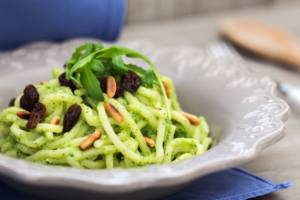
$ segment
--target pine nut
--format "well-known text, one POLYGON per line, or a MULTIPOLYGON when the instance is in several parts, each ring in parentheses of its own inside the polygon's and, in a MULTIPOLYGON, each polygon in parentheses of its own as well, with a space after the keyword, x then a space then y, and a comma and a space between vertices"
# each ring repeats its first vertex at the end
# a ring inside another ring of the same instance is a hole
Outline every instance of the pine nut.
POLYGON ((48 82, 45 80, 44 80, 40 81, 41 86, 42 85, 44 85, 48 82))
POLYGON ((167 82, 164 80, 162 82, 167 96, 168 97, 172 96, 171 95, 171 89, 167 82))
POLYGON ((144 139, 148 146, 152 148, 155 147, 155 142, 152 138, 145 136, 144 135, 144 139))
POLYGON ((92 145, 95 141, 101 137, 101 135, 100 131, 97 130, 93 133, 82 142, 79 147, 80 147, 81 150, 85 150, 92 146, 92 145))
POLYGON ((106 80, 106 90, 107 96, 111 98, 115 96, 117 88, 117 86, 115 78, 112 76, 108 76, 106 80))
POLYGON ((58 125, 60 122, 60 118, 57 116, 56 116, 52 118, 50 123, 54 125, 58 125))
POLYGON ((188 113, 186 112, 182 112, 182 113, 189 121, 192 125, 197 125, 201 122, 200 121, 199 117, 196 116, 188 113))
POLYGON ((118 112, 114 106, 108 103, 106 103, 105 102, 104 107, 106 111, 116 122, 121 123, 123 122, 123 116, 118 112))
POLYGON ((28 120, 30 116, 31 113, 26 111, 20 111, 16 112, 16 114, 19 118, 28 120))

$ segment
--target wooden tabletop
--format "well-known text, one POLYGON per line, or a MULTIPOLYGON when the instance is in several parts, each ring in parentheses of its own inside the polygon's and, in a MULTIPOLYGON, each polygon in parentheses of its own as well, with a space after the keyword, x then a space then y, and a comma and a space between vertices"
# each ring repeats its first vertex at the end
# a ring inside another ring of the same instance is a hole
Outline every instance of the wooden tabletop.
MULTIPOLYGON (((218 29, 220 21, 226 16, 241 17, 260 20, 283 28, 296 35, 300 39, 300 3, 285 3, 281 5, 260 7, 235 11, 218 12, 214 14, 194 16, 187 18, 165 21, 154 22, 143 24, 130 25, 126 27, 120 40, 146 39, 153 40, 157 43, 168 45, 168 44, 197 45, 202 46, 218 39, 218 29)), ((274 145, 270 147, 263 152, 258 157, 242 167, 246 168, 260 176, 264 177, 273 181, 278 182, 288 180, 292 182, 292 187, 286 190, 280 191, 266 197, 257 198, 257 200, 267 199, 268 200, 287 200, 300 199, 300 131, 300 115, 295 114, 292 108, 290 117, 286 125, 286 137, 274 145)), ((265 74, 277 80, 288 82, 300 87, 300 72, 289 71, 278 65, 258 60, 255 61, 264 64, 254 69, 260 73, 265 74)))

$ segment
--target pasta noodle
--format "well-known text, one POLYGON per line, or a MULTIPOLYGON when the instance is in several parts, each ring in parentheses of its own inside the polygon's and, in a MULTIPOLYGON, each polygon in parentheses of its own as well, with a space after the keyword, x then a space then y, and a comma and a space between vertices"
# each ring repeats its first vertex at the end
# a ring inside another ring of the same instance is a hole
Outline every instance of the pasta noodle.
POLYGON ((104 101, 97 101, 86 97, 87 91, 82 88, 73 91, 68 87, 60 85, 58 78, 62 71, 56 68, 52 71, 53 79, 41 84, 34 85, 40 95, 39 100, 47 109, 42 121, 33 129, 28 130, 26 126, 27 120, 19 117, 15 113, 25 110, 20 107, 20 101, 22 94, 17 97, 13 106, 5 109, 0 113, 0 151, 10 156, 44 164, 72 166, 78 168, 96 169, 122 167, 135 167, 150 164, 159 164, 186 159, 203 153, 209 149, 212 141, 209 135, 209 128, 203 115, 199 117, 200 123, 196 125, 191 123, 181 112, 172 81, 167 77, 161 77, 170 86, 171 92, 166 103, 163 97, 166 93, 161 91, 157 84, 151 88, 140 86, 134 94, 126 91, 124 97, 110 98, 104 94, 104 101), (71 130, 63 133, 63 119, 69 107, 74 104, 78 104, 82 110, 79 120, 71 130), (92 146, 85 150, 79 148, 80 144, 87 139, 95 130, 99 130, 101 137, 92 142, 92 146), (124 119, 121 123, 108 114, 105 108, 104 103, 112 105, 124 119), (146 141, 145 137, 149 138, 156 147, 151 147, 146 141), (51 122, 55 116, 59 119, 57 125, 51 122), (169 117, 167 106, 171 112, 169 117))

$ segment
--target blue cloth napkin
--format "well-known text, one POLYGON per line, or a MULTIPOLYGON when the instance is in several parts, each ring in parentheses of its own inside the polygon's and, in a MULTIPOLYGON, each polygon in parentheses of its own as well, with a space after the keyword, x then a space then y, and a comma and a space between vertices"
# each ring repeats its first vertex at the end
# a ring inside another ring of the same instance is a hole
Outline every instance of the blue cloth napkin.
POLYGON ((66 39, 77 37, 92 37, 99 38, 103 40, 112 41, 116 39, 120 33, 125 15, 126 8, 126 4, 125 0, 42 0, 28 0, 24 1, 16 0, 1 0, 0 3, 0 50, 4 50, 14 48, 25 43, 38 40, 49 40, 60 41, 66 39))
POLYGON ((244 170, 235 168, 211 174, 201 178, 196 181, 191 185, 178 193, 170 196, 166 200, 226 200, 243 200, 256 197, 262 196, 276 191, 280 189, 284 189, 290 186, 290 182, 285 182, 277 184, 272 183, 272 182, 256 176, 244 170))
MULTIPOLYGON (((230 169, 227 170, 208 175, 197 180, 189 186, 183 190, 166 198, 165 200, 242 200, 256 197, 268 194, 276 191, 280 189, 284 189, 289 187, 290 183, 286 182, 275 184, 269 181, 256 176, 244 170, 240 169, 230 169)), ((0 191, 1 199, 18 200, 33 200, 30 196, 15 190, 11 188, 4 183, 0 182, 0 191)), ((33 199, 38 200, 37 197, 33 199)))

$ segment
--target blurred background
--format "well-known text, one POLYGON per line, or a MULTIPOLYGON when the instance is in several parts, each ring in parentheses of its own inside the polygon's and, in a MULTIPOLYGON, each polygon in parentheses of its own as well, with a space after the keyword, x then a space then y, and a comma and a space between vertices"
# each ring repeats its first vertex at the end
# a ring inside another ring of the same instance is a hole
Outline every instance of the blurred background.
MULTIPOLYGON (((191 45, 202 47, 218 42, 224 42, 220 38, 220 24, 225 18, 230 17, 237 19, 250 19, 272 25, 292 34, 299 48, 300 28, 300 0, 294 0, 126 0, 93 0, 79 1, 61 0, 45 1, 29 0, 25 1, 11 0, 0 0, 0 24, 2 25, 0 33, 0 49, 7 50, 28 42, 39 40, 51 40, 60 41, 76 37, 92 37, 109 41, 119 41, 146 40, 161 45, 191 45), (50 20, 45 24, 43 20, 50 20), (33 7, 29 2, 37 6, 33 7)), ((275 182, 286 180, 292 181, 292 188, 282 191, 256 200, 275 200, 300 199, 300 159, 296 157, 300 151, 299 131, 300 127, 300 116, 292 106, 290 118, 286 127, 287 136, 278 143, 265 151, 252 162, 243 166, 260 176, 271 179, 275 182)), ((293 67, 256 56, 246 54, 238 49, 241 56, 250 62, 258 64, 252 70, 271 77, 279 82, 291 84, 300 91, 300 80, 299 67, 293 67)))
POLYGON ((224 18, 228 17, 252 19, 260 21, 276 26, 296 35, 300 33, 300 22, 298 22, 300 15, 300 2, 296 0, 224 0, 220 1, 216 0, 134 0, 128 0, 126 17, 125 22, 125 31, 123 31, 122 39, 145 38, 150 38, 155 40, 164 44, 181 43, 187 44, 202 45, 210 42, 214 40, 218 37, 219 33, 220 24, 224 18))
POLYGON ((215 13, 233 10, 244 9, 242 10, 258 7, 276 6, 293 2, 297 2, 297 0, 220 0, 180 0, 128 0, 128 9, 126 21, 126 24, 130 24, 147 22, 162 20, 167 19, 174 19, 186 16, 199 15, 215 14, 215 13))

